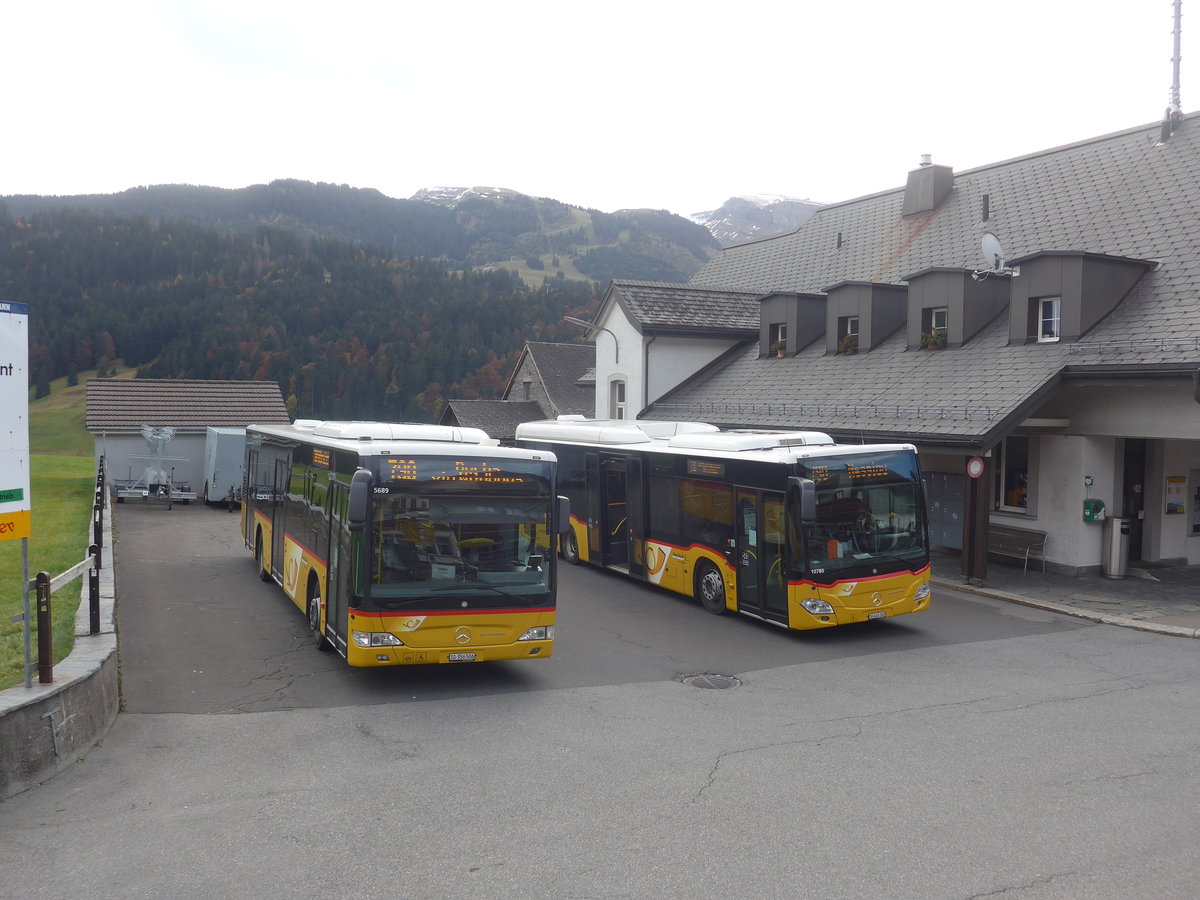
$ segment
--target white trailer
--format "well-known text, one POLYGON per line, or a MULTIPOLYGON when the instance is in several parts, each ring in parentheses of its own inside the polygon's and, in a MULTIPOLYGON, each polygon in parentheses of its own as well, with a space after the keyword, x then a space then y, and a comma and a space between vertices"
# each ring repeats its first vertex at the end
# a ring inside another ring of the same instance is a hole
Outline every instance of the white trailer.
POLYGON ((205 504, 222 503, 230 508, 241 502, 245 446, 245 427, 211 427, 207 428, 205 449, 204 478, 202 497, 205 504))

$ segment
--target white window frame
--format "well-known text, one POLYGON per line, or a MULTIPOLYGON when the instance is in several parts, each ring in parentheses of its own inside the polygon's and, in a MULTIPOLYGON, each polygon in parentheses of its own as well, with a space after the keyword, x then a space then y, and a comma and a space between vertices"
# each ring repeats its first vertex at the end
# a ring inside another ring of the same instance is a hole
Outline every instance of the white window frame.
POLYGON ((619 379, 614 379, 610 384, 610 418, 622 420, 626 418, 627 404, 626 398, 627 392, 626 381, 619 379))
POLYGON ((1041 343, 1058 342, 1061 336, 1061 297, 1045 297, 1038 300, 1037 342, 1041 343))
POLYGON ((786 353, 787 345, 787 323, 774 323, 769 326, 769 336, 768 347, 777 343, 783 344, 786 353))
POLYGON ((948 327, 948 307, 939 307, 930 309, 930 328, 931 332, 942 331, 946 331, 948 327))

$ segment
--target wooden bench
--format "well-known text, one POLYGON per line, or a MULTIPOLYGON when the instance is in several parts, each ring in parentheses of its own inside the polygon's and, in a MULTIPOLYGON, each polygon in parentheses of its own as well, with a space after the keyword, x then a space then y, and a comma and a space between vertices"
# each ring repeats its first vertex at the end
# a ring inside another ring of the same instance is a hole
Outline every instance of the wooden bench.
POLYGON ((1048 536, 1046 532, 1006 525, 990 523, 988 534, 988 551, 998 555, 1022 559, 1024 564, 1024 572, 1027 573, 1029 559, 1040 559, 1042 563, 1042 571, 1045 572, 1045 546, 1048 536))

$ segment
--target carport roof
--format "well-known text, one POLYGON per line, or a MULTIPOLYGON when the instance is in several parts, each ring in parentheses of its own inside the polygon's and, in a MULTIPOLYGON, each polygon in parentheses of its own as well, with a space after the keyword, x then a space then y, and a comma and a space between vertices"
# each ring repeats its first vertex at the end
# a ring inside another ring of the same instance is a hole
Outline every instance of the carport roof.
POLYGON ((90 432, 135 430, 145 426, 200 430, 212 426, 244 426, 257 423, 288 423, 290 418, 278 383, 267 381, 231 381, 164 379, 92 379, 87 382, 85 426, 90 432))

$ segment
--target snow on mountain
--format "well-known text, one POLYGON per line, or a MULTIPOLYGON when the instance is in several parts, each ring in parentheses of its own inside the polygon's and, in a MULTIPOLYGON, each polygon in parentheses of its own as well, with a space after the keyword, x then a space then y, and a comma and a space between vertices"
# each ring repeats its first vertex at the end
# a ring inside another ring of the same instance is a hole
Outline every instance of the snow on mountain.
POLYGON ((719 209, 691 214, 691 220, 705 226, 723 246, 764 238, 793 231, 802 226, 822 204, 811 200, 770 194, 757 194, 729 198, 719 209))

